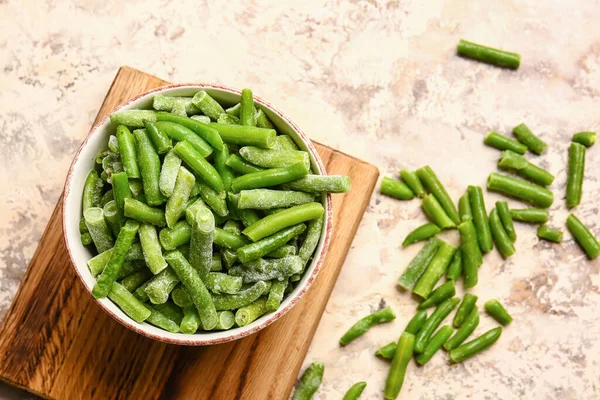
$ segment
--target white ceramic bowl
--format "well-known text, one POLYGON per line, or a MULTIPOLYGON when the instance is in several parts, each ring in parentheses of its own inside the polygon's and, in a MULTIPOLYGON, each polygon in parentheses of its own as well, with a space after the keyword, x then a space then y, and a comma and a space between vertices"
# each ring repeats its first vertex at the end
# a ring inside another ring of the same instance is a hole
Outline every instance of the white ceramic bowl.
MULTIPOLYGON (((109 315, 128 328, 147 337, 172 344, 189 345, 208 345, 222 343, 238 339, 257 332, 274 322, 291 309, 301 298, 313 283, 323 263, 330 242, 332 227, 332 207, 330 194, 321 198, 325 209, 325 221, 321 238, 312 261, 307 268, 303 277, 293 292, 286 297, 277 311, 266 315, 246 326, 229 330, 195 334, 171 333, 146 323, 139 324, 132 320, 107 298, 95 300, 109 315)), ((90 294, 95 281, 87 266, 87 261, 94 255, 80 243, 79 222, 82 215, 82 191, 87 174, 94 166, 95 155, 100 151, 107 149, 109 135, 114 134, 116 126, 110 122, 109 118, 105 116, 90 132, 77 152, 67 175, 63 200, 63 231, 67 249, 73 265, 77 274, 90 294)), ((222 86, 207 84, 180 84, 165 86, 142 93, 125 102, 113 111, 133 109, 151 109, 153 96, 157 94, 172 96, 190 96, 199 90, 205 90, 220 103, 230 106, 240 101, 241 91, 222 86)), ((279 132, 291 136, 300 148, 310 153, 313 170, 321 174, 326 174, 324 165, 310 139, 286 116, 270 104, 255 96, 255 105, 263 110, 276 126, 279 132)))

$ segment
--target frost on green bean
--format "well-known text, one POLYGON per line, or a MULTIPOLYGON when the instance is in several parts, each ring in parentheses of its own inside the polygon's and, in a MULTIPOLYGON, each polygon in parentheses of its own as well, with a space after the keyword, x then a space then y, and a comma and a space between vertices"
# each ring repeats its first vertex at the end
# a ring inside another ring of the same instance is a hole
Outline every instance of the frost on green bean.
POLYGON ((206 115, 213 120, 217 120, 220 114, 224 113, 225 111, 222 106, 205 91, 199 91, 194 95, 192 99, 192 103, 206 115))
POLYGON ((90 234, 98 252, 101 253, 113 247, 114 243, 113 237, 110 229, 106 223, 103 209, 98 207, 89 207, 84 213, 84 220, 90 234))
POLYGON ((178 172, 174 189, 171 195, 168 199, 165 208, 165 217, 168 227, 172 228, 184 213, 187 205, 192 188, 195 182, 195 178, 193 174, 188 171, 185 167, 180 167, 178 172))
POLYGON ((156 111, 150 110, 124 110, 111 114, 110 119, 112 123, 124 125, 129 127, 140 128, 144 127, 143 121, 148 120, 154 122, 156 121, 156 111))
POLYGON ((180 280, 176 273, 171 268, 167 268, 153 277, 150 283, 145 288, 146 293, 153 304, 161 304, 167 301, 170 293, 180 281, 180 280))
POLYGON ((184 108, 186 116, 187 115, 197 114, 201 112, 192 102, 192 97, 165 96, 156 94, 153 99, 153 108, 158 111, 165 111, 172 112, 174 108, 184 108))
POLYGON ((282 150, 264 149, 251 146, 247 146, 240 149, 239 153, 244 159, 253 164, 266 168, 275 168, 291 166, 298 163, 302 163, 310 169, 310 158, 308 153, 304 151, 294 150, 282 150))
POLYGON ((261 258, 249 262, 242 266, 234 267, 229 270, 229 274, 235 276, 242 276, 244 283, 248 283, 275 279, 280 280, 286 279, 292 275, 300 273, 303 269, 304 263, 300 257, 296 256, 289 256, 279 259, 265 259, 261 258))
POLYGON ((153 274, 157 274, 166 268, 167 264, 162 254, 162 251, 157 232, 156 227, 145 223, 140 226, 139 232, 138 232, 145 262, 153 274))
POLYGON ((266 299, 263 297, 250 304, 246 306, 239 308, 236 312, 235 317, 235 321, 238 326, 241 327, 248 325, 267 312, 266 303, 266 299))
POLYGON ((296 191, 292 191, 265 189, 254 189, 252 190, 243 190, 239 192, 238 208, 243 209, 254 209, 261 210, 294 206, 311 202, 315 199, 314 195, 307 193, 296 191))
POLYGON ((160 190, 164 196, 169 197, 172 195, 175 185, 176 180, 182 161, 175 153, 172 149, 166 155, 164 159, 160 174, 159 181, 159 186, 160 190))
POLYGON ((215 294, 211 296, 216 309, 220 311, 237 309, 246 305, 250 304, 268 292, 269 286, 265 281, 259 281, 250 287, 235 294, 215 294))

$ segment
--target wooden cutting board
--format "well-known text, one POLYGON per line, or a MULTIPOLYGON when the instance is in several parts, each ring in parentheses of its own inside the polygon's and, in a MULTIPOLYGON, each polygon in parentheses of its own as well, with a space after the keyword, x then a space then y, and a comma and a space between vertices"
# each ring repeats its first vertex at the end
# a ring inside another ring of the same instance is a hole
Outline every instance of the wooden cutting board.
MULTIPOLYGON (((334 228, 330 248, 316 282, 298 304, 282 318, 261 332, 237 341, 209 347, 186 347, 166 344, 142 337, 117 323, 95 304, 78 279, 70 263, 62 235, 60 198, 0 331, 0 379, 43 397, 55 399, 240 399, 283 399, 288 397, 346 256, 379 174, 375 166, 322 145, 315 143, 329 174, 342 174, 351 176, 352 188, 349 194, 333 196, 334 228)), ((122 67, 115 78, 99 111, 96 122, 126 99, 143 91, 163 85, 167 82, 128 67, 122 67)))

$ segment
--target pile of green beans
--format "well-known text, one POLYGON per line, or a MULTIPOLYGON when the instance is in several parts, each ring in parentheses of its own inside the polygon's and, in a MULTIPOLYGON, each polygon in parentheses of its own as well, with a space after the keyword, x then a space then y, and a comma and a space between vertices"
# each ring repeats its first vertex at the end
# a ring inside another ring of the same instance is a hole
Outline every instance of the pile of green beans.
POLYGON ((279 134, 263 109, 255 107, 252 92, 244 88, 235 116, 203 90, 190 97, 173 97, 154 95, 153 110, 124 110, 110 115, 116 133, 108 139, 108 149, 97 155, 95 168, 89 172, 83 188, 82 219, 79 227, 83 244, 98 253, 87 263, 97 280, 91 294, 98 298, 108 297, 137 323, 147 322, 170 332, 193 334, 246 326, 266 314, 274 312, 298 284, 312 258, 321 236, 325 217, 322 202, 324 193, 344 193, 350 191, 350 179, 345 176, 321 176, 312 171, 309 153, 301 149, 291 137, 279 134))

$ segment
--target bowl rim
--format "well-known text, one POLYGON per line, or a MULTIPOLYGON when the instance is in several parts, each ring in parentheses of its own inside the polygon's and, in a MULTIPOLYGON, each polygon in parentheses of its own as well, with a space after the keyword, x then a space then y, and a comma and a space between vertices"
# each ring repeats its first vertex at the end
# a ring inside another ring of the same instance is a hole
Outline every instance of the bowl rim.
MULTIPOLYGON (((171 333, 165 331, 165 336, 149 332, 145 328, 128 317, 124 318, 110 310, 101 300, 94 297, 74 259, 67 233, 67 200, 70 195, 73 171, 82 151, 87 145, 90 138, 97 134, 109 121, 110 115, 128 106, 132 103, 144 97, 170 90, 187 88, 202 90, 206 89, 224 92, 241 96, 242 91, 225 85, 199 82, 201 83, 188 83, 168 84, 144 91, 129 98, 115 107, 100 120, 94 124, 77 150, 69 167, 65 183, 61 202, 62 208, 62 227, 63 237, 71 265, 74 269, 79 279, 94 302, 116 321, 127 328, 141 335, 164 343, 180 345, 197 346, 220 344, 240 339, 260 331, 279 319, 294 307, 306 293, 313 284, 324 262, 331 240, 333 225, 333 211, 331 194, 327 194, 325 198, 325 209, 324 234, 321 238, 323 245, 319 254, 314 256, 306 271, 312 270, 305 283, 286 306, 256 320, 262 323, 250 328, 240 327, 233 330, 231 334, 211 339, 204 339, 202 334, 187 334, 181 337, 170 337, 166 335, 171 333)), ((321 158, 309 137, 285 114, 269 102, 254 95, 254 101, 274 113, 292 128, 306 146, 321 175, 326 175, 326 169, 321 158)))

